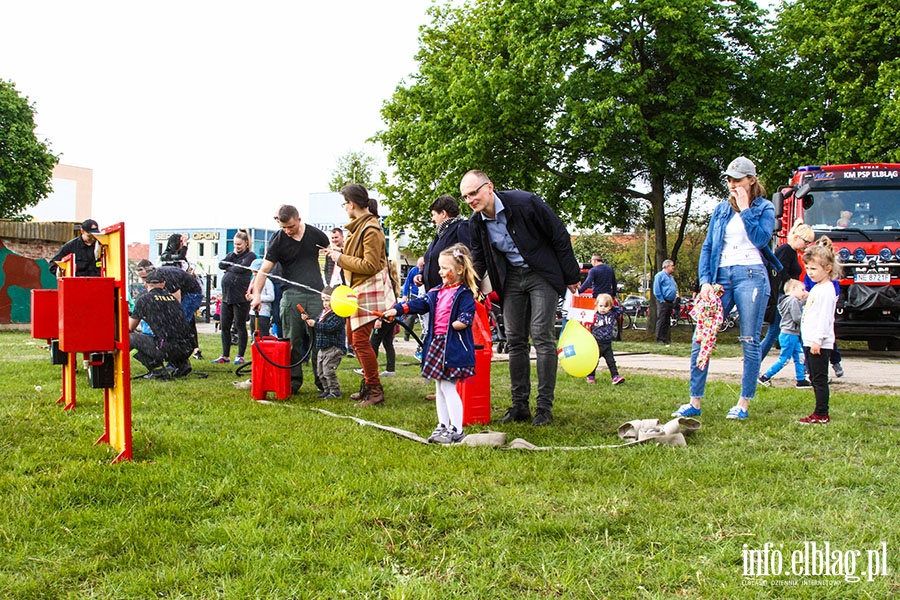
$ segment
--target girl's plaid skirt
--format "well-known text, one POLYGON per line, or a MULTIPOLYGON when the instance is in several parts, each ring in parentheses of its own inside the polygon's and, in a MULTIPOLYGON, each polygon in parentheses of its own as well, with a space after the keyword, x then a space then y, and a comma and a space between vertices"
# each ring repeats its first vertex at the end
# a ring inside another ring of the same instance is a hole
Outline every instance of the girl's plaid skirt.
POLYGON ((475 375, 475 366, 461 367, 443 367, 443 358, 445 353, 446 341, 446 334, 434 336, 430 345, 427 349, 423 358, 422 367, 422 376, 431 380, 451 380, 464 379, 475 375))

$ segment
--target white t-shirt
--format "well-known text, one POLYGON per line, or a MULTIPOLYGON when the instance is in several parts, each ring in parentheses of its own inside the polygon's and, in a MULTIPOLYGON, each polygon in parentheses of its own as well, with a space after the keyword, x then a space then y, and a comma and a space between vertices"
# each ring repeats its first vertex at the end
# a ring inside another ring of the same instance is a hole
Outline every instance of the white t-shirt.
POLYGON ((718 267, 724 267, 742 265, 759 265, 764 263, 761 253, 750 240, 746 232, 742 218, 736 212, 726 226, 723 244, 723 248, 718 267))
POLYGON ((801 318, 801 337, 804 346, 808 347, 817 342, 822 348, 833 349, 835 340, 834 329, 834 316, 836 304, 836 299, 834 284, 829 279, 816 284, 810 291, 801 318))

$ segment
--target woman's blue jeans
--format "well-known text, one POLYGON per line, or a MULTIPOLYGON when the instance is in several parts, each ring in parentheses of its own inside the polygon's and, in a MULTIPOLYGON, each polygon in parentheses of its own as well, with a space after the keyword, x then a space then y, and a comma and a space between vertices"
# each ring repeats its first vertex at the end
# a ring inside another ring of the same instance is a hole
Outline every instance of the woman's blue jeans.
MULTIPOLYGON (((749 400, 755 396, 761 359, 760 354, 760 334, 769 292, 769 284, 766 268, 761 265, 720 267, 715 282, 723 286, 724 290, 722 300, 724 315, 727 315, 735 305, 739 314, 740 338, 744 357, 741 390, 741 397, 749 400)), ((703 370, 697 368, 696 364, 700 349, 700 344, 694 341, 691 354, 690 393, 691 398, 700 398, 704 396, 707 376, 710 366, 709 361, 703 370)))

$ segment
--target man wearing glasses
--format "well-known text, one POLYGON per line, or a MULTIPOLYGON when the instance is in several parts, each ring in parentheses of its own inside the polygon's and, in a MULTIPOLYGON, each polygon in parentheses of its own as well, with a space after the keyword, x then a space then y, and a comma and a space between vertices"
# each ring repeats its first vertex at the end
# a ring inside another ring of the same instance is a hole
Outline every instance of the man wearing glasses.
POLYGON ((580 276, 580 269, 573 252, 570 235, 557 215, 536 195, 521 190, 495 191, 493 184, 485 173, 473 169, 465 174, 460 185, 461 195, 475 213, 470 219, 473 261, 476 273, 489 276, 491 285, 500 298, 508 343, 512 404, 502 419, 503 423, 531 420, 529 401, 531 389, 530 378, 529 334, 536 350, 537 360, 538 393, 533 423, 536 427, 551 423, 558 361, 556 349, 555 320, 557 302, 568 287, 575 294, 580 276))

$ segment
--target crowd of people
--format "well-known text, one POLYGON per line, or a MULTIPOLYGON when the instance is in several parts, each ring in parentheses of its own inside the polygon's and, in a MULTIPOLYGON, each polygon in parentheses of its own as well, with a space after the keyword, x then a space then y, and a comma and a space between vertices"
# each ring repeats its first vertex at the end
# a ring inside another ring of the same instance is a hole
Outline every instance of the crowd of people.
MULTIPOLYGON (((420 319, 423 341, 417 353, 425 379, 434 380, 437 424, 428 441, 447 444, 463 439, 462 404, 455 384, 475 374, 473 327, 476 302, 486 298, 501 306, 509 358, 510 404, 500 422, 552 423, 558 362, 555 322, 559 297, 590 291, 594 298, 593 319, 588 325, 615 386, 623 383, 612 348, 616 320, 620 316, 615 271, 597 254, 584 282, 564 223, 537 195, 521 190, 497 190, 486 173, 472 169, 460 179, 460 196, 473 213, 468 219, 461 216, 459 202, 450 195, 439 196, 430 206, 436 236, 402 283, 396 263, 387 259, 385 235, 378 216, 378 205, 363 185, 349 184, 340 189, 348 223, 327 234, 303 222, 295 206, 281 205, 275 217, 280 229, 270 239, 264 257, 257 257, 244 230, 234 235, 233 250, 218 264, 222 273, 219 313, 222 353, 213 363, 242 365, 248 344, 247 324, 267 336, 272 319, 281 320, 279 334, 290 341, 291 392, 296 393, 304 386, 304 366, 309 365, 320 398, 342 398, 336 370, 349 350, 356 359, 362 379, 359 390, 350 395, 358 407, 382 405, 388 398, 381 379, 395 375, 394 338, 403 322, 407 340, 415 319, 420 319), (331 310, 331 292, 340 284, 354 288, 359 309, 345 319, 331 310), (530 346, 536 350, 536 394, 532 403, 530 346), (378 348, 385 347, 386 369, 379 370, 378 348), (237 332, 236 354, 231 360, 233 330, 237 332)), ((775 253, 770 247, 775 221, 774 210, 757 178, 755 164, 740 156, 724 172, 731 195, 714 208, 700 255, 696 304, 725 314, 738 307, 743 364, 740 395, 725 418, 745 421, 758 384, 768 385, 789 360, 794 362, 797 388, 813 388, 816 408, 801 424, 829 423, 828 363, 836 354, 835 375, 842 375, 833 329, 837 267, 829 243, 814 243, 813 229, 799 221, 775 253), (760 365, 777 338, 781 351, 778 361, 763 372, 760 365), (764 320, 769 323, 768 334, 760 339, 764 320)), ((194 316, 203 294, 185 258, 186 241, 176 234, 170 238, 160 266, 141 260, 136 271, 148 291, 135 297, 130 318, 132 347, 151 378, 184 377, 192 371, 189 358, 201 359, 194 316)), ((672 416, 700 417, 709 369, 707 345, 698 327, 691 346, 689 398, 672 416)), ((652 291, 658 307, 656 342, 670 344, 669 321, 678 301, 674 262, 666 259, 654 279, 652 291)), ((81 235, 59 251, 75 256, 77 275, 95 274, 99 256, 93 236, 99 231, 94 220, 83 222, 81 235)))

